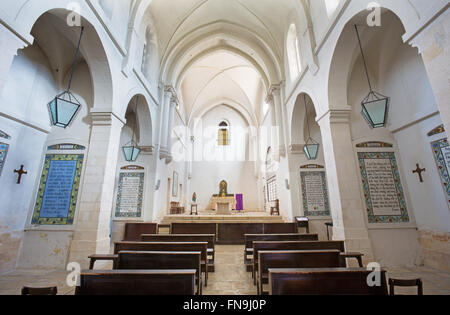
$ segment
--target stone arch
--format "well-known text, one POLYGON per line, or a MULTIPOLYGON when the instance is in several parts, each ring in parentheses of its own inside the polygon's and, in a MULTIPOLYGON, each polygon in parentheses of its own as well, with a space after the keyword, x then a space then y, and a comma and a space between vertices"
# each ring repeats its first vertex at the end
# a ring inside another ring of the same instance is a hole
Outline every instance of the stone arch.
MULTIPOLYGON (((328 101, 330 109, 348 109, 347 98, 347 86, 351 71, 360 53, 355 33, 354 24, 361 24, 365 22, 368 12, 366 7, 367 3, 360 2, 360 6, 352 6, 352 11, 349 15, 350 17, 344 20, 335 27, 339 35, 336 40, 336 44, 333 44, 333 53, 330 60, 327 85, 328 101)), ((389 11, 395 15, 401 22, 406 32, 413 28, 413 24, 418 21, 418 16, 413 6, 405 1, 388 1, 384 0, 379 2, 383 12, 389 11)), ((370 41, 370 34, 366 34, 363 40, 363 45, 370 41)))
MULTIPOLYGON (((101 107, 102 111, 108 110, 112 112, 114 90, 111 70, 109 60, 105 46, 99 34, 100 33, 95 16, 81 14, 81 23, 85 28, 80 51, 87 63, 92 77, 94 89, 94 109, 101 107)), ((38 19, 45 14, 51 14, 65 21, 68 15, 73 12, 66 9, 68 2, 61 0, 44 0, 39 2, 33 1, 29 1, 19 9, 15 17, 14 23, 18 23, 14 27, 24 39, 30 43, 34 41, 31 33, 32 29, 38 19)), ((79 37, 78 28, 72 28, 67 34, 67 38, 76 45, 79 37)), ((91 11, 86 7, 82 5, 81 8, 82 13, 91 11)))

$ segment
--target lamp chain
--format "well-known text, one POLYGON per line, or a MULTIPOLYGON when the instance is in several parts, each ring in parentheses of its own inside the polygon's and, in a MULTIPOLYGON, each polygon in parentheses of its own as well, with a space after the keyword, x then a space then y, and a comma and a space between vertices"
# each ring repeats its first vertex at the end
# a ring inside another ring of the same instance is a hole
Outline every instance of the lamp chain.
POLYGON ((357 25, 355 25, 355 29, 356 31, 359 44, 363 61, 364 66, 370 90, 371 94, 373 91, 372 86, 371 84, 369 75, 366 61, 362 46, 362 45, 359 33, 357 25))
POLYGON ((80 37, 78 43, 77 49, 76 52, 72 66, 71 74, 69 80, 68 87, 67 91, 70 91, 72 81, 75 69, 77 62, 77 58, 79 53, 81 42, 81 40, 83 35, 84 29, 84 27, 81 27, 80 37))
POLYGON ((309 120, 307 108, 306 94, 304 94, 304 97, 305 109, 307 121, 308 133, 308 142, 310 138, 311 139, 310 133, 309 120))

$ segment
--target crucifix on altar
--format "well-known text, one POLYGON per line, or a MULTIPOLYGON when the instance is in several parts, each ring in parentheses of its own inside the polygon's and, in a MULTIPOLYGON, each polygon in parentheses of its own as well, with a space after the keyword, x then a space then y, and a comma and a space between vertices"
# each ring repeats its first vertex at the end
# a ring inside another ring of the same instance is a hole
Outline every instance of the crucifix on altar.
POLYGON ((236 203, 236 199, 235 199, 234 195, 229 195, 228 192, 228 186, 227 181, 223 180, 220 182, 219 189, 219 194, 213 196, 211 201, 216 204, 216 214, 221 215, 231 215, 233 207, 236 203))

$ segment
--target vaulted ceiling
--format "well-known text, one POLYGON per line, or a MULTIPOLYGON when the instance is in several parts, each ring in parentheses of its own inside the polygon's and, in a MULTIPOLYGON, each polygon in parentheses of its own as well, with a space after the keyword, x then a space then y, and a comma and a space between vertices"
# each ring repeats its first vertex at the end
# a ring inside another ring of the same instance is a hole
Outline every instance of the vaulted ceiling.
MULTIPOLYGON (((218 22, 222 22, 239 26, 258 36, 270 50, 276 60, 283 59, 285 33, 290 22, 289 17, 299 4, 299 0, 153 0, 146 13, 151 15, 152 23, 158 38, 159 56, 164 59, 174 47, 195 31, 218 22)), ((263 83, 261 69, 257 70, 250 61, 230 51, 216 51, 197 60, 185 71, 178 91, 181 102, 181 111, 187 120, 200 114, 204 111, 220 102, 238 107, 257 120, 259 115, 267 87, 267 82, 263 83)), ((226 32, 224 32, 223 39, 228 40, 226 32)), ((257 56, 252 56, 256 59, 261 58, 257 56)), ((205 51, 209 48, 205 44, 205 51)))

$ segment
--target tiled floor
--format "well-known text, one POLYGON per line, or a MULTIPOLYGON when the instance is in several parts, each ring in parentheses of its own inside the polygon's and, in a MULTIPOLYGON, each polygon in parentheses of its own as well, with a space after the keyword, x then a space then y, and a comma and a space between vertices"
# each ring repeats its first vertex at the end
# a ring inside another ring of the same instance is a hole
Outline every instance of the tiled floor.
MULTIPOLYGON (((243 260, 243 246, 232 246, 216 245, 216 272, 209 275, 208 287, 204 288, 203 295, 252 295, 256 294, 256 288, 253 284, 252 280, 251 273, 246 272, 243 260)), ((38 286, 58 286, 58 290, 59 294, 74 294, 74 289, 66 286, 66 278, 69 272, 61 271, 41 271, 37 270, 31 271, 19 270, 0 276, 0 295, 9 295, 20 294, 21 287, 25 285, 38 286)), ((406 279, 421 278, 424 283, 424 294, 450 295, 450 274, 426 267, 418 267, 416 268, 394 268, 388 269, 388 277, 406 279)), ((397 293, 404 294, 416 294, 415 289, 403 288, 399 288, 397 293)))

